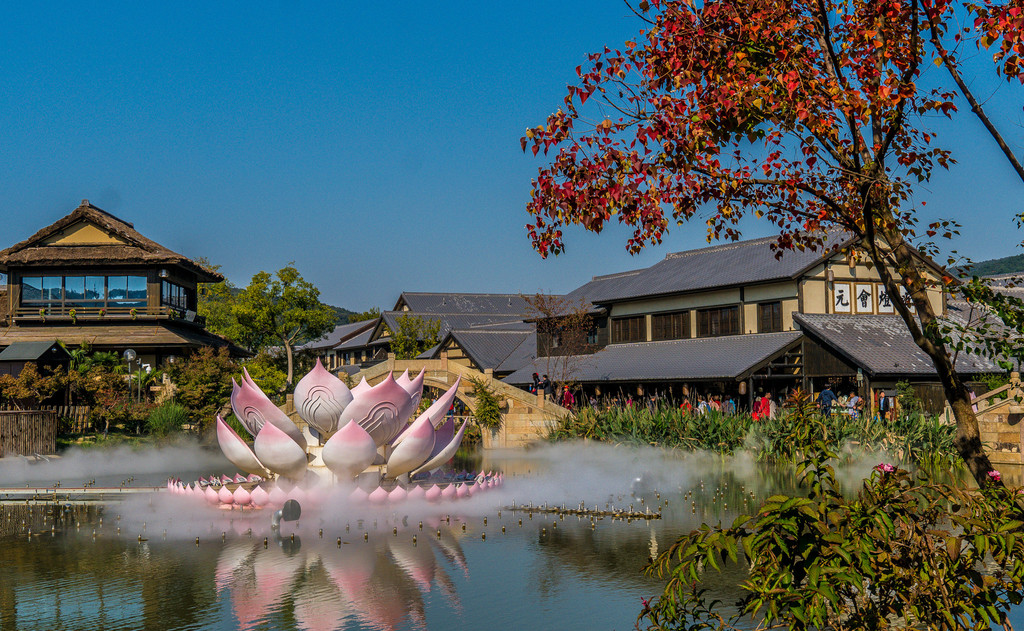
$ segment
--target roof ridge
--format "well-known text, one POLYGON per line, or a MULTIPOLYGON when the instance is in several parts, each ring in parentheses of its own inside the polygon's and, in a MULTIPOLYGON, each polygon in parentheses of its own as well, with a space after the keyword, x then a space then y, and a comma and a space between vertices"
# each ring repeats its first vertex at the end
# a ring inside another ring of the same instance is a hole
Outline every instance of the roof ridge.
POLYGON ((596 275, 592 277, 592 281, 605 280, 623 277, 631 275, 636 275, 644 271, 649 268, 641 268, 637 269, 602 275, 596 275))
POLYGON ((754 244, 775 240, 779 237, 772 236, 752 239, 734 241, 727 243, 722 243, 693 249, 674 252, 666 254, 665 259, 679 258, 699 254, 718 251, 725 251, 754 244))
POLYGON ((501 293, 479 292, 418 292, 402 291, 402 295, 416 295, 420 296, 427 295, 465 296, 500 296, 504 297, 509 296, 524 297, 527 295, 520 293, 501 293))

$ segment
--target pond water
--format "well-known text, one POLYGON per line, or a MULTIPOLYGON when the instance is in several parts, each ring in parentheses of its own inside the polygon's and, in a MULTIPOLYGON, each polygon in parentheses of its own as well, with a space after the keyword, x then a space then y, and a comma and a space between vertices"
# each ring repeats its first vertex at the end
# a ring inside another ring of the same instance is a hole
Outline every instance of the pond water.
MULTIPOLYGON (((529 452, 482 455, 480 468, 506 472, 506 486, 450 505, 406 504, 383 508, 349 504, 344 497, 328 498, 320 510, 306 509, 298 522, 284 523, 279 533, 270 529, 269 511, 219 511, 162 492, 141 494, 106 504, 29 505, 25 501, 0 503, 0 629, 634 629, 642 599, 658 594, 662 582, 641 573, 646 560, 699 523, 726 520, 773 492, 793 490, 793 472, 764 467, 743 458, 679 457, 657 452, 582 446, 562 446, 529 452), (661 519, 621 519, 542 512, 554 508, 578 509, 581 503, 589 509, 660 513, 661 519)), ((0 486, 48 485, 77 486, 96 478, 98 486, 135 488, 163 482, 168 475, 230 470, 216 456, 193 448, 180 448, 180 453, 81 455, 46 465, 0 467, 0 486)), ((731 602, 739 575, 735 570, 712 577, 707 586, 731 602)), ((871 468, 867 462, 843 470, 851 485, 871 468)))

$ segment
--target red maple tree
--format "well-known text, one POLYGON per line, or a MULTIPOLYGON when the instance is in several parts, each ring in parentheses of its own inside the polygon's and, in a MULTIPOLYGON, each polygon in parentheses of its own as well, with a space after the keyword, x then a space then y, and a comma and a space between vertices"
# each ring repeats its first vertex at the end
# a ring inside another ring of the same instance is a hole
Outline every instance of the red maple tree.
POLYGON ((739 239, 739 219, 752 214, 777 226, 776 256, 793 248, 823 248, 823 231, 843 229, 855 236, 875 267, 918 346, 932 359, 957 421, 956 447, 976 478, 983 480, 992 468, 982 448, 967 388, 957 373, 941 320, 926 297, 931 277, 920 249, 928 238, 957 234, 957 222, 949 220, 919 226, 920 203, 913 202, 914 189, 954 159, 939 142, 926 117, 957 115, 959 98, 965 98, 1023 182, 1024 170, 960 74, 960 53, 975 47, 993 50, 992 68, 1013 83, 1024 83, 1024 0, 970 4, 939 0, 644 0, 634 10, 646 27, 620 50, 605 48, 576 70, 580 81, 569 87, 562 107, 521 139, 523 150, 555 154, 533 182, 529 235, 541 256, 563 252, 563 226, 577 224, 598 233, 612 217, 634 229, 627 246, 632 252, 660 242, 670 227, 699 215, 706 220, 709 239, 739 239), (922 70, 932 63, 945 69, 951 85, 927 89, 917 84, 922 70), (902 297, 905 287, 917 315, 902 297))

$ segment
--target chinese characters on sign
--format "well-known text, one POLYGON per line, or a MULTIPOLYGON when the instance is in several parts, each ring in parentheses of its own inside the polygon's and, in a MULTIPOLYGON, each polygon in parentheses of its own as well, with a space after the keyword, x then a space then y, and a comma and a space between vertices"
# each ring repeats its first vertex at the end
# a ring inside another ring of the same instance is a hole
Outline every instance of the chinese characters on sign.
POLYGON ((834 283, 833 302, 833 309, 835 313, 850 313, 852 309, 852 302, 850 294, 851 290, 850 284, 846 283, 834 283))
POLYGON ((889 314, 894 313, 894 307, 887 290, 883 284, 876 284, 877 296, 877 303, 878 313, 883 314, 889 314))
POLYGON ((872 284, 855 284, 856 313, 874 313, 874 295, 872 284))

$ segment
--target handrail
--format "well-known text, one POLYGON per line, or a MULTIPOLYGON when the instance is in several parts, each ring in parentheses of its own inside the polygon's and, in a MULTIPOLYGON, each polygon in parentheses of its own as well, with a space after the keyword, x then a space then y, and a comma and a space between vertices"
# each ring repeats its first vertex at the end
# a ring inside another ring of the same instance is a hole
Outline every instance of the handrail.
POLYGON ((38 307, 34 306, 21 306, 13 312, 14 318, 22 320, 36 320, 43 321, 50 318, 76 321, 82 319, 89 320, 114 319, 120 320, 141 318, 148 319, 178 319, 194 323, 204 327, 206 318, 193 312, 183 310, 165 305, 154 307, 147 306, 139 307, 126 307, 122 306, 106 307, 91 307, 47 304, 38 307))

